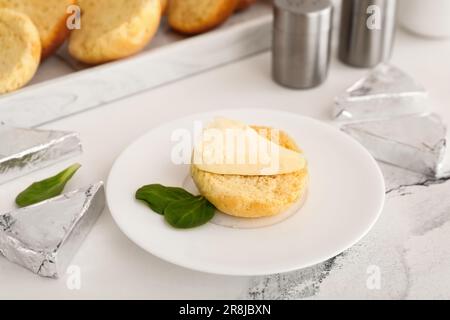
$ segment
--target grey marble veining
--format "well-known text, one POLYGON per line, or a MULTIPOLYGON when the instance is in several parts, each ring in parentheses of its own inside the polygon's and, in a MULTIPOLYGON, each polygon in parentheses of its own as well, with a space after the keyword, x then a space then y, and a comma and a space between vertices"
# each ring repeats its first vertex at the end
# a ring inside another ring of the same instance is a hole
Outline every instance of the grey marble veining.
POLYGON ((339 255, 325 262, 306 269, 284 274, 253 278, 243 298, 256 299, 412 299, 450 299, 450 247, 447 242, 450 229, 450 179, 432 180, 422 175, 385 164, 380 164, 386 179, 387 196, 385 208, 375 227, 356 245, 339 255), (371 279, 379 274, 379 286, 371 286, 371 279))

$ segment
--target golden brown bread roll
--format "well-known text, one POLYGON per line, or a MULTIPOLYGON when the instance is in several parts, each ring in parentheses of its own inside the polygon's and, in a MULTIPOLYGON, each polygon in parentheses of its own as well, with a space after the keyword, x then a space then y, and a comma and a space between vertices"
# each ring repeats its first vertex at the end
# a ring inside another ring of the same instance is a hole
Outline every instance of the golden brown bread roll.
POLYGON ((161 2, 161 9, 162 15, 166 15, 168 8, 169 4, 169 0, 160 0, 161 2))
POLYGON ((239 0, 171 0, 168 14, 169 24, 174 30, 186 34, 196 34, 204 32, 216 27, 225 21, 234 11, 239 0))
POLYGON ((256 0, 239 0, 237 5, 236 7, 236 11, 240 11, 246 9, 250 6, 256 2, 256 0))
POLYGON ((31 20, 28 16, 20 12, 7 9, 0 9, 0 48, 1 52, 0 57, 0 94, 13 91, 25 85, 32 78, 36 71, 40 62, 41 54, 41 43, 38 30, 31 20))

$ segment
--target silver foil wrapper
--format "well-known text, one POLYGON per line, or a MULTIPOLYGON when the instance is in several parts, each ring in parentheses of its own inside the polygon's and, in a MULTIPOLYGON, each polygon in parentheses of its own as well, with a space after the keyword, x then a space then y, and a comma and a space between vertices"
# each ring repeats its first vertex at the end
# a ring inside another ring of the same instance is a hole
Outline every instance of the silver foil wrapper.
POLYGON ((86 188, 65 194, 46 201, 5 214, 0 216, 0 252, 9 260, 22 266, 43 277, 57 278, 64 273, 74 255, 105 207, 105 196, 103 183, 99 182, 86 188))
POLYGON ((336 120, 349 122, 354 121, 377 120, 388 119, 398 116, 425 114, 429 113, 429 108, 427 99, 428 95, 423 86, 415 82, 415 80, 399 69, 391 65, 383 63, 374 68, 367 76, 360 80, 352 86, 343 94, 335 98, 335 103, 333 115, 336 120))
POLYGON ((80 154, 82 150, 81 142, 77 133, 71 132, 54 131, 34 129, 18 128, 0 125, 0 184, 1 184, 34 171, 68 158, 80 154))
POLYGON ((447 130, 440 117, 434 114, 422 116, 413 116, 396 118, 388 120, 378 121, 361 122, 343 125, 341 129, 353 137, 366 147, 373 156, 378 160, 435 178, 440 177, 442 173, 443 161, 446 151, 446 136, 447 130))

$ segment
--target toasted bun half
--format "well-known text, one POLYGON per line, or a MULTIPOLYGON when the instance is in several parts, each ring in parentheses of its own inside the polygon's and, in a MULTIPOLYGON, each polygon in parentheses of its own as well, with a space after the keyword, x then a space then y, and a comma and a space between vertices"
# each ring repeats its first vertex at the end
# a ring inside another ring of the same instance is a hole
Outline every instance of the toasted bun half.
POLYGON ((58 49, 68 36, 70 31, 66 26, 66 22, 69 15, 67 11, 69 6, 75 4, 75 0, 0 0, 0 8, 7 8, 19 11, 29 16, 38 29, 40 37, 42 49, 42 59, 46 58, 58 49))
MULTIPOLYGON (((191 174, 195 183, 201 194, 209 200, 216 208, 225 213, 233 216, 249 218, 253 218, 271 216, 278 214, 286 210, 306 194, 308 183, 308 168, 293 173, 267 176, 256 176, 226 175, 216 174, 200 170, 195 165, 191 165, 191 174)), ((285 133, 281 131, 279 135, 279 145, 292 150, 301 152, 292 139, 285 133)), ((265 134, 267 139, 272 138, 271 128, 263 127, 252 127, 265 134)))
POLYGON ((196 34, 204 32, 214 28, 227 20, 229 16, 233 13, 239 0, 171 0, 169 10, 168 20, 171 27, 177 31, 186 34, 196 34))
POLYGON ((8 9, 0 9, 0 94, 10 92, 22 87, 31 80, 35 73, 40 62, 41 52, 41 44, 38 30, 29 17, 22 13, 8 9))
POLYGON ((78 2, 82 9, 81 24, 81 29, 75 30, 71 33, 69 44, 69 53, 77 60, 90 64, 98 64, 127 57, 140 51, 148 44, 155 34, 159 26, 161 15, 161 5, 160 0, 79 0, 78 2))

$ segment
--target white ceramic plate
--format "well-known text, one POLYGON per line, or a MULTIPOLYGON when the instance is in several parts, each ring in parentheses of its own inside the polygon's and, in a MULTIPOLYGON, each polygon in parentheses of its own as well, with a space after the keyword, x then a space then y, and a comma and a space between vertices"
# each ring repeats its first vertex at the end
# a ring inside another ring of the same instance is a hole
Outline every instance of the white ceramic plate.
POLYGON ((210 273, 233 275, 260 275, 291 271, 313 265, 333 257, 358 242, 374 225, 383 207, 385 191, 383 177, 376 162, 361 145, 337 129, 316 120, 290 113, 256 109, 238 109, 199 114, 169 122, 151 130, 128 147, 117 159, 110 173, 107 184, 107 199, 112 216, 122 231, 141 248, 167 261, 192 269, 210 273), (188 166, 174 164, 171 160, 171 153, 175 143, 170 139, 174 130, 182 128, 192 131, 194 121, 211 121, 216 115, 243 121, 252 124, 266 125, 281 129, 290 134, 304 151, 308 160, 310 172, 310 184, 308 196, 302 208, 285 220, 269 226, 251 229, 236 229, 210 223, 198 228, 187 230, 177 230, 167 225, 162 217, 134 198, 135 191, 143 185, 157 183, 173 186, 182 186, 188 174, 188 166))

